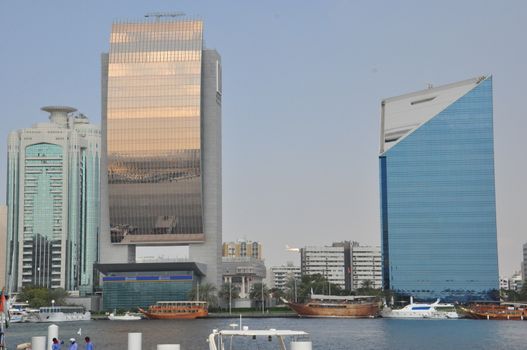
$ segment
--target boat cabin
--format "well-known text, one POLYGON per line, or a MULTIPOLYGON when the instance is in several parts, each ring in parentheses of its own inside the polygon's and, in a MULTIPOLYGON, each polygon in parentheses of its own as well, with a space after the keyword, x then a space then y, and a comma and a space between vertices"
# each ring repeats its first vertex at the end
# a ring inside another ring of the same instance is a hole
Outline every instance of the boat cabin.
POLYGON ((53 306, 51 307, 43 307, 39 308, 39 312, 42 313, 84 313, 85 311, 84 307, 74 306, 53 306))
POLYGON ((266 330, 249 330, 246 326, 239 330, 214 330, 209 336, 209 350, 218 350, 231 349, 233 348, 233 344, 242 343, 246 345, 251 342, 263 341, 268 342, 277 341, 277 348, 281 350, 287 350, 286 339, 290 339, 290 349, 308 350, 312 350, 312 343, 309 334, 303 331, 281 330, 272 329, 266 330))

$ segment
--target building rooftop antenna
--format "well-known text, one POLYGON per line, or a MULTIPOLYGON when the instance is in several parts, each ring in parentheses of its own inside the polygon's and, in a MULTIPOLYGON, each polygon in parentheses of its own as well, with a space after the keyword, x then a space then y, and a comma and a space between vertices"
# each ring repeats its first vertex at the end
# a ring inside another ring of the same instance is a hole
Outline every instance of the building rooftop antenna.
POLYGON ((151 12, 153 13, 148 13, 143 16, 147 18, 154 17, 159 21, 161 18, 166 17, 172 17, 172 18, 176 17, 185 16, 185 13, 183 12, 151 12))

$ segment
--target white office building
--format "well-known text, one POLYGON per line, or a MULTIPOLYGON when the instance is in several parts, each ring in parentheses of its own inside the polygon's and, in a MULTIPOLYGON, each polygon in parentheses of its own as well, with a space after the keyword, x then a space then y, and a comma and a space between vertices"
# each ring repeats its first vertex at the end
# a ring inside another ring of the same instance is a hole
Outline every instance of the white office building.
POLYGON ((343 289, 345 289, 345 248, 342 246, 307 246, 301 249, 301 271, 302 275, 312 275, 319 274, 326 278, 331 283, 337 285, 343 289))
POLYGON ((286 265, 270 267, 270 271, 269 276, 270 287, 279 289, 283 290, 286 288, 287 282, 293 278, 299 281, 301 278, 301 268, 298 266, 294 266, 291 262, 286 265))
POLYGON ((522 277, 524 282, 527 282, 527 244, 526 242, 523 246, 523 253, 522 272, 522 277))
POLYGON ((522 289, 523 283, 523 281, 521 271, 516 271, 508 280, 509 290, 518 291, 518 292, 522 289))
POLYGON ((355 289, 360 288, 369 281, 372 288, 378 289, 382 288, 381 252, 379 246, 361 246, 357 244, 353 244, 351 248, 351 256, 352 288, 355 289))

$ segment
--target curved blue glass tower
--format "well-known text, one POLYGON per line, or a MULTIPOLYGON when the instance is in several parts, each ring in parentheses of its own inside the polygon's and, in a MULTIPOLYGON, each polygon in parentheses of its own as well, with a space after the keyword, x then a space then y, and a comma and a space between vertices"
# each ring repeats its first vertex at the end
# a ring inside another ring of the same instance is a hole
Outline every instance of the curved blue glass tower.
POLYGON ((482 77, 385 100, 382 104, 382 117, 380 173, 383 267, 383 278, 384 288, 425 300, 440 298, 446 301, 461 301, 493 299, 498 286, 498 271, 494 168, 493 131, 492 77, 482 77))

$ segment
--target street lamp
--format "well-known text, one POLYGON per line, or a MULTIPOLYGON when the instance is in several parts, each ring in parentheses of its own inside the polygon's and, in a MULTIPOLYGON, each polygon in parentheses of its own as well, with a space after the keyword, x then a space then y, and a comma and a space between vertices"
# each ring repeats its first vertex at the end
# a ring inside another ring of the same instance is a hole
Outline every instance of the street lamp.
POLYGON ((51 310, 53 313, 55 301, 54 298, 52 301, 51 299, 52 306, 52 310, 51 310))
POLYGON ((232 277, 229 277, 229 314, 232 314, 232 277))
POLYGON ((293 273, 294 287, 294 293, 295 303, 299 302, 297 300, 297 288, 296 275, 295 277, 293 273))
MULTIPOLYGON (((297 297, 297 284, 296 277, 294 272, 294 270, 292 274, 294 281, 294 293, 295 303, 297 303, 298 302, 297 297)), ((301 250, 298 248, 293 248, 286 245, 286 251, 291 252, 301 253, 301 250)))
POLYGON ((328 262, 328 258, 327 255, 325 259, 326 263, 326 277, 328 284, 328 295, 331 295, 331 285, 329 279, 328 262))

